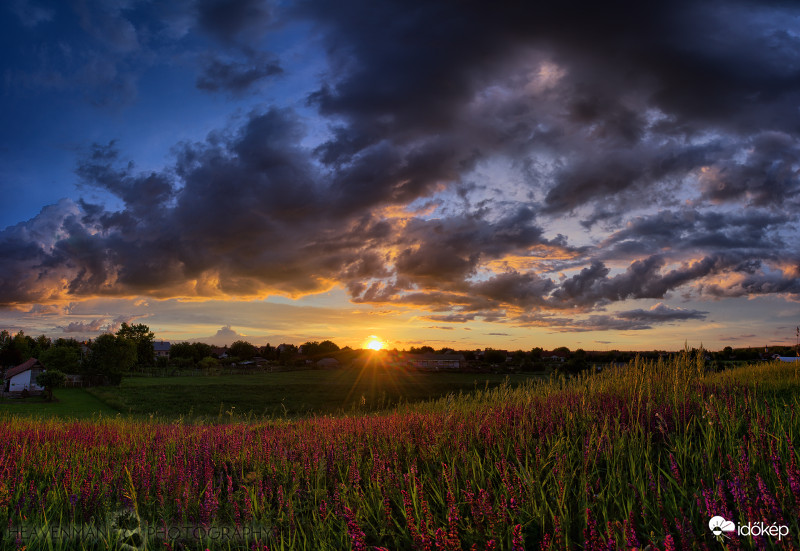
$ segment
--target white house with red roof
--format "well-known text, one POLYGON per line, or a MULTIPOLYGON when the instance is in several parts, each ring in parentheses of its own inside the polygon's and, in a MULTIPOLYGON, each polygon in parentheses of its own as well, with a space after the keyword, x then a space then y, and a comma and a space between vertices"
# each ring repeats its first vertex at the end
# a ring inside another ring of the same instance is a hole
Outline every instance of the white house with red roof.
POLYGON ((30 392, 40 392, 45 389, 36 384, 36 378, 46 370, 43 365, 37 358, 31 358, 25 362, 7 371, 4 376, 4 391, 14 393, 22 392, 26 390, 30 392))

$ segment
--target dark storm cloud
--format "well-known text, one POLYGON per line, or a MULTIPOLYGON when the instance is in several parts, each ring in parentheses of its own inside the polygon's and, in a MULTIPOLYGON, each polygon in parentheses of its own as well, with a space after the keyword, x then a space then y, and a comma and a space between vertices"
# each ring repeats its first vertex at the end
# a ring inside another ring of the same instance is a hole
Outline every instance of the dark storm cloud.
POLYGON ((718 149, 716 145, 689 146, 672 143, 640 143, 630 147, 605 146, 596 142, 585 144, 585 151, 579 151, 579 156, 555 174, 555 184, 545 196, 545 210, 554 213, 572 210, 583 205, 591 204, 596 200, 606 201, 599 210, 613 209, 600 217, 608 217, 634 204, 646 204, 660 198, 667 199, 673 197, 680 178, 705 165, 711 160, 718 149))
MULTIPOLYGON (((478 320, 550 325, 570 331, 647 329, 661 323, 704 319, 706 312, 659 306, 610 314, 591 314, 612 303, 635 299, 662 299, 679 290, 712 297, 798 293, 797 272, 776 267, 798 259, 796 240, 800 113, 800 45, 790 24, 800 12, 792 4, 621 1, 613 10, 601 3, 517 3, 302 1, 280 12, 270 2, 202 0, 183 9, 219 49, 189 56, 202 64, 196 87, 237 97, 291 67, 259 49, 266 33, 289 20, 309 21, 328 56, 328 70, 305 99, 320 116, 311 141, 298 112, 273 106, 246 116, 242 124, 211 132, 205 141, 177 144, 173 166, 142 174, 111 144, 94 147, 77 167, 82 184, 113 193, 125 206, 118 212, 86 201, 64 203, 1 233, 0 303, 9 304, 69 296, 148 294, 159 296, 255 296, 274 291, 298 296, 342 285, 357 303, 392 303, 426 309, 434 321, 462 323, 478 320), (558 225, 581 224, 594 235, 564 238, 558 225)), ((113 7, 87 13, 107 51, 130 52, 151 45, 123 8, 113 7)), ((110 83, 115 95, 135 86, 135 75, 101 55, 86 73, 85 80, 110 83)))
POLYGON ((701 178, 701 189, 703 197, 715 202, 727 202, 740 200, 754 206, 780 206, 787 202, 794 208, 798 206, 797 197, 800 186, 797 165, 800 154, 800 144, 797 137, 783 132, 761 132, 742 144, 744 159, 722 158, 715 162, 701 178))
POLYGON ((678 321, 700 319, 705 319, 708 312, 689 309, 671 308, 662 303, 659 303, 648 310, 639 309, 619 312, 615 316, 620 319, 627 320, 642 321, 654 323, 665 323, 673 321, 678 321))
MULTIPOLYGON (((462 135, 475 130, 464 123, 464 113, 474 107, 475 95, 503 74, 514 55, 523 56, 526 49, 548 53, 563 69, 558 101, 537 94, 566 115, 543 114, 519 99, 506 102, 515 109, 495 109, 492 121, 482 130, 516 130, 512 137, 523 150, 543 146, 568 162, 557 172, 544 201, 548 210, 557 214, 604 198, 623 210, 632 200, 653 201, 658 185, 667 196, 678 182, 703 166, 716 164, 721 150, 734 165, 734 153, 727 139, 692 145, 692 138, 703 132, 740 133, 772 128, 796 132, 800 116, 794 107, 800 99, 797 60, 800 42, 779 29, 783 18, 798 15, 790 5, 769 6, 748 2, 709 5, 686 2, 650 4, 623 2, 612 10, 596 3, 487 5, 440 2, 375 4, 356 0, 332 5, 316 2, 301 2, 302 12, 323 25, 331 57, 338 69, 310 99, 325 114, 343 117, 346 123, 321 150, 321 160, 338 166, 365 152, 371 166, 392 166, 392 153, 423 135, 459 130, 462 135), (370 153, 380 143, 390 144, 380 157, 370 153), (549 131, 534 130, 538 121, 551 127, 549 131), (534 119, 519 119, 522 108, 534 119)), ((438 167, 472 161, 509 146, 496 143, 456 144, 440 149, 438 167)), ((794 185, 782 181, 780 189, 763 184, 756 201, 774 200, 794 185)), ((766 146, 765 157, 774 159, 798 159, 796 151, 775 151, 766 146)), ((358 160, 359 174, 367 171, 364 158, 358 160)), ((741 194, 740 176, 730 192, 741 194)), ((346 182, 364 181, 342 173, 346 182)), ((771 180, 786 180, 781 173, 771 180)))
POLYGON ((707 295, 718 298, 780 294, 790 295, 796 300, 800 299, 800 262, 795 258, 793 274, 777 273, 771 273, 760 271, 746 276, 739 280, 726 285, 712 284, 703 286, 702 291, 707 295))
POLYGON ((679 267, 662 273, 666 260, 662 255, 653 255, 642 260, 633 261, 623 273, 609 277, 610 269, 601 262, 596 261, 579 273, 563 281, 560 287, 551 294, 551 303, 552 307, 589 307, 630 299, 661 299, 670 291, 690 282, 721 272, 734 266, 736 259, 722 256, 707 256, 698 261, 684 264, 679 267))
POLYGON ((261 0, 199 0, 195 6, 198 23, 202 29, 224 42, 230 43, 259 34, 263 29, 273 18, 273 11, 272 2, 261 0))
POLYGON ((245 56, 244 60, 225 60, 218 57, 212 57, 204 65, 202 74, 197 78, 196 85, 199 89, 214 92, 224 91, 235 94, 241 94, 258 82, 269 77, 281 74, 283 70, 277 60, 269 55, 258 52, 254 52, 245 56))
POLYGON ((535 245, 548 242, 542 236, 542 230, 536 225, 533 213, 527 209, 523 208, 499 220, 490 222, 477 215, 455 216, 442 219, 426 220, 416 219, 411 221, 397 238, 398 245, 403 246, 395 261, 395 268, 399 278, 410 280, 423 287, 426 283, 440 285, 449 282, 456 287, 462 284, 464 279, 474 274, 480 263, 516 252, 523 252, 535 245))
POLYGON ((164 174, 152 172, 148 174, 135 174, 133 163, 120 167, 119 153, 113 141, 106 145, 94 145, 90 154, 80 162, 75 171, 84 184, 104 189, 115 195, 125 203, 127 212, 134 219, 144 218, 155 215, 163 215, 162 209, 167 206, 174 193, 172 180, 164 174))
POLYGON ((617 331, 639 331, 651 329, 655 326, 691 320, 704 320, 708 312, 688 309, 672 308, 662 303, 659 303, 647 310, 639 309, 618 312, 614 314, 590 315, 583 318, 572 318, 544 315, 536 315, 526 314, 519 317, 518 322, 525 326, 535 326, 550 327, 560 332, 617 331))
POLYGON ((652 215, 638 216, 629 220, 624 229, 612 233, 602 244, 601 257, 610 258, 637 257, 652 251, 668 249, 677 253, 689 251, 710 250, 752 255, 757 254, 759 259, 778 259, 781 251, 788 246, 780 232, 798 219, 794 214, 754 209, 734 212, 716 211, 701 211, 691 208, 677 210, 665 210, 652 215))

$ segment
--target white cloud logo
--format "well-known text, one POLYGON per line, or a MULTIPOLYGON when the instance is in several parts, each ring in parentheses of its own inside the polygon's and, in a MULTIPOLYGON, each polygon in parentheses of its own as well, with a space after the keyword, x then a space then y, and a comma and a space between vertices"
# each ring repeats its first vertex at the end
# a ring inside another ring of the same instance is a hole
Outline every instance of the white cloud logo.
POLYGON ((723 532, 731 532, 735 531, 736 527, 734 521, 728 521, 724 518, 720 516, 716 516, 711 518, 709 522, 709 528, 716 537, 724 536, 727 537, 723 532))

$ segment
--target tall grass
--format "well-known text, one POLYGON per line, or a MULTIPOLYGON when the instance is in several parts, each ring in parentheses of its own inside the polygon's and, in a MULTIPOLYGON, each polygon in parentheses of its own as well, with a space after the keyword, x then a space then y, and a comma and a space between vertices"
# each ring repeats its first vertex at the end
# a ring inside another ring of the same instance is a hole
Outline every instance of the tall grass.
POLYGON ((797 548, 800 537, 800 461, 793 443, 800 429, 797 370, 785 364, 758 365, 718 374, 706 374, 702 356, 687 352, 666 361, 637 360, 624 368, 522 385, 479 389, 421 404, 399 406, 389 413, 265 422, 237 418, 233 410, 219 414, 229 422, 211 425, 109 418, 69 422, 6 418, 0 446, 0 515, 6 544, 29 549, 115 548, 326 549, 511 549, 702 549, 797 548), (789 526, 789 537, 732 537, 720 544, 708 528, 708 520, 717 514, 737 523, 760 522, 789 526), (70 525, 99 526, 102 537, 70 539, 47 537, 47 531, 17 542, 5 527, 70 525), (213 529, 237 531, 237 537, 197 539, 169 528, 200 527, 200 536, 213 529), (120 528, 120 517, 134 527, 120 528))

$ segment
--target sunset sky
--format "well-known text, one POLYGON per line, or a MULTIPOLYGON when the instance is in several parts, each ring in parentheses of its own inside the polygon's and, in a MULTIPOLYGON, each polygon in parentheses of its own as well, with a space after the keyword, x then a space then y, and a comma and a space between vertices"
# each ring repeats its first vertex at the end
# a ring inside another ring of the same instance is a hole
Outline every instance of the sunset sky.
POLYGON ((336 0, 268 1, 9 0, 0 6, 2 90, 0 143, 0 328, 55 337, 92 338, 125 322, 148 324, 158 339, 225 343, 242 338, 259 345, 324 340, 361 348, 373 334, 394 347, 507 348, 662 349, 793 344, 800 314, 800 6, 780 1, 528 2, 336 0))

